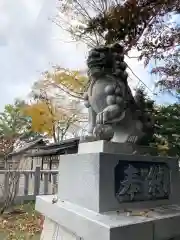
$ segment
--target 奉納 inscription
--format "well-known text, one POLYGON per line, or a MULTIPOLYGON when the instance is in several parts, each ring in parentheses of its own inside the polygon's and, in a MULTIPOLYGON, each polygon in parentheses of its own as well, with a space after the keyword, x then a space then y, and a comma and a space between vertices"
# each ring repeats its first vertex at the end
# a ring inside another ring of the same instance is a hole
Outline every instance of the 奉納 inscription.
POLYGON ((145 201, 152 200, 168 199, 170 192, 170 173, 168 165, 165 163, 153 162, 149 162, 131 161, 133 162, 125 161, 119 161, 119 162, 115 169, 115 191, 116 197, 119 202, 145 201))

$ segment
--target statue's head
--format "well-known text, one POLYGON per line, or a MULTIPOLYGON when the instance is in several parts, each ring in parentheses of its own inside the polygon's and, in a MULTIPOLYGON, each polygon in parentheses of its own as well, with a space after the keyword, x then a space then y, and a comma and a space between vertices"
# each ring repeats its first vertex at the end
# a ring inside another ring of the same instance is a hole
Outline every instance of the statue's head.
POLYGON ((90 78, 93 78, 98 79, 99 77, 103 77, 104 75, 108 75, 114 77, 119 78, 122 82, 127 83, 127 79, 128 75, 126 71, 125 72, 127 65, 124 61, 124 51, 123 47, 119 44, 113 44, 115 45, 107 46, 103 46, 97 47, 93 49, 89 52, 89 55, 87 60, 88 70, 88 74, 90 78))

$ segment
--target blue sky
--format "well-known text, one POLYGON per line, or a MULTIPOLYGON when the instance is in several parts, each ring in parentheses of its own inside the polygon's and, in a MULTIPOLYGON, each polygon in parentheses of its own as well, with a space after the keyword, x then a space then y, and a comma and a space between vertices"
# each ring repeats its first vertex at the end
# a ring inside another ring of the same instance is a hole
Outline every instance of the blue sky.
MULTIPOLYGON (((30 90, 30 88, 34 81, 38 80, 39 76, 42 71, 47 70, 53 65, 57 64, 63 67, 67 67, 75 69, 83 69, 86 67, 85 62, 87 51, 86 47, 82 44, 67 43, 68 35, 52 23, 49 18, 55 16, 56 4, 56 0, 18 0, 14 1, 10 0, 1 0, 0 3, 0 84, 0 110, 2 110, 5 104, 12 103, 14 98, 19 97, 24 98, 30 90)), ((143 64, 135 59, 129 59, 128 63, 138 77, 148 84, 153 90, 153 80, 151 75, 144 69, 143 64)), ((138 80, 134 80, 131 84, 135 87, 138 80)), ((162 97, 158 97, 158 102, 164 102, 162 97)), ((165 98, 165 102, 172 100, 166 96, 165 98)))

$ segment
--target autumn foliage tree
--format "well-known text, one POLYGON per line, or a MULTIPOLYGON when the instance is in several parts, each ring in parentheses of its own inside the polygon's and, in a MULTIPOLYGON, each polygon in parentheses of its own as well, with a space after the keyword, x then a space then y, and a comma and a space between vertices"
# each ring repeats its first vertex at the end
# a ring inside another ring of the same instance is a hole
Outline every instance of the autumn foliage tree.
POLYGON ((54 142, 58 142, 63 139, 69 127, 72 122, 76 121, 76 117, 74 116, 69 117, 64 113, 57 108, 53 102, 47 96, 46 98, 40 99, 37 101, 26 106, 24 110, 24 114, 31 117, 32 121, 32 131, 40 133, 45 135, 43 136, 52 137, 54 141, 54 142))
POLYGON ((43 72, 41 79, 34 84, 31 94, 33 101, 24 108, 24 114, 31 117, 32 121, 32 129, 33 131, 41 133, 53 138, 54 142, 58 142, 63 140, 69 130, 73 126, 77 127, 83 114, 81 114, 82 107, 81 100, 85 87, 87 83, 87 78, 81 74, 77 71, 72 71, 56 67, 51 71, 43 72))
POLYGON ((180 40, 180 26, 176 20, 179 16, 180 12, 180 0, 128 0, 124 1, 118 0, 100 0, 96 1, 92 0, 76 0, 72 1, 66 0, 59 0, 58 13, 54 21, 57 25, 68 31, 75 40, 82 40, 90 47, 92 47, 103 44, 109 44, 117 42, 122 43, 125 49, 125 54, 128 55, 129 51, 135 48, 138 52, 137 57, 139 60, 143 59, 146 66, 151 60, 156 61, 156 67, 153 67, 152 73, 158 74, 163 77, 159 83, 160 85, 170 89, 179 87, 179 56, 180 50, 179 46, 180 40), (161 64, 157 65, 159 61, 161 64))
POLYGON ((14 145, 16 139, 15 138, 11 138, 6 136, 1 136, 0 139, 0 154, 5 158, 7 157, 10 152, 12 152, 14 145))
MULTIPOLYGON (((52 87, 56 89, 60 90, 61 93, 64 92, 68 94, 69 96, 77 98, 81 98, 86 88, 88 83, 88 79, 87 76, 80 71, 78 71, 62 68, 58 66, 54 66, 52 70, 53 71, 47 71, 42 73, 41 85, 43 85, 43 87, 47 89, 47 87, 52 87)), ((39 82, 36 83, 39 84, 39 82)))

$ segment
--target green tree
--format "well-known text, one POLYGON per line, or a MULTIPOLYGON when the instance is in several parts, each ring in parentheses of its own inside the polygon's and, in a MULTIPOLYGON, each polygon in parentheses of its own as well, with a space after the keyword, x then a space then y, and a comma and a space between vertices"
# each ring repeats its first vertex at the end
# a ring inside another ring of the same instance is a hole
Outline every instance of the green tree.
POLYGON ((146 146, 150 145, 154 138, 154 116, 155 104, 154 100, 150 99, 147 94, 144 87, 139 87, 136 91, 135 100, 142 114, 139 117, 139 118, 142 122, 146 123, 144 127, 145 136, 138 142, 139 145, 143 145, 146 146))
POLYGON ((19 139, 19 143, 21 140, 25 141, 30 138, 33 137, 33 139, 36 135, 36 133, 32 132, 31 129, 31 119, 27 117, 24 115, 22 110, 25 105, 25 102, 21 100, 17 99, 13 104, 9 104, 5 105, 4 110, 4 111, 0 113, 0 152, 4 153, 5 155, 12 151, 14 145, 19 139))
POLYGON ((139 88, 136 92, 136 96, 135 97, 138 104, 144 115, 148 114, 150 115, 152 119, 153 127, 144 137, 138 144, 146 146, 150 145, 149 146, 157 148, 158 152, 161 154, 169 155, 178 156, 180 155, 180 106, 179 102, 169 105, 157 105, 153 100, 148 97, 144 89, 143 88, 139 88))
POLYGON ((179 102, 174 104, 165 106, 156 106, 154 113, 155 125, 154 143, 152 144, 159 148, 159 151, 166 153, 169 155, 180 155, 180 106, 179 102))

